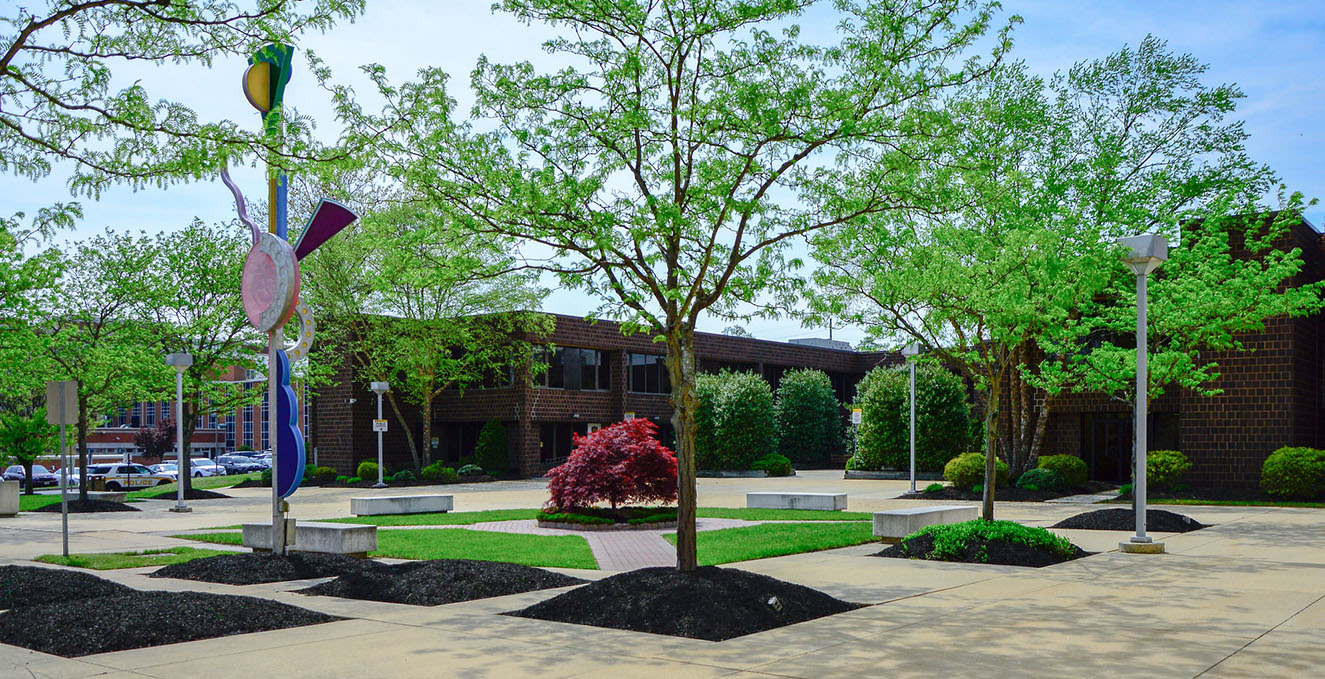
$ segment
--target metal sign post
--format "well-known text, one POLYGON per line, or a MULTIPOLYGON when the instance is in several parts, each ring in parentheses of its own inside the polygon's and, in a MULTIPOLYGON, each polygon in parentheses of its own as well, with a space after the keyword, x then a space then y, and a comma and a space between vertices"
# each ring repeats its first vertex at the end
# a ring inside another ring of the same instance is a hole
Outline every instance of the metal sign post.
POLYGON ((65 558, 69 557, 68 538, 68 470, 66 425, 75 424, 78 410, 77 403, 77 383, 73 381, 53 381, 47 383, 46 396, 46 414, 47 422, 60 427, 61 496, 62 528, 62 553, 65 558))
POLYGON ((377 432, 378 454, 378 480, 375 486, 379 488, 386 487, 384 480, 383 453, 383 433, 387 431, 387 420, 383 419, 382 410, 382 396, 389 391, 389 382, 371 382, 371 389, 377 396, 377 418, 373 423, 373 431, 377 432))

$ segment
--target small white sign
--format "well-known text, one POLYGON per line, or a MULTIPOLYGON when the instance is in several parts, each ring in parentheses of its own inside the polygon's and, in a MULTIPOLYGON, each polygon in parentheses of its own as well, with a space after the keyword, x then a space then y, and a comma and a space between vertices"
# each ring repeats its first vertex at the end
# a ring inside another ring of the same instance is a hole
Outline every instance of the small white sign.
POLYGON ((625 412, 624 415, 624 420, 631 420, 635 418, 635 413, 633 412, 625 412))
POLYGON ((861 425, 863 418, 863 413, 862 409, 852 409, 851 418, 851 423, 854 425, 861 425))
POLYGON ((73 425, 78 423, 77 387, 77 381, 53 381, 47 383, 46 394, 46 421, 52 425, 73 425))
POLYGON ((375 432, 388 432, 388 420, 384 419, 374 419, 372 429, 375 432))

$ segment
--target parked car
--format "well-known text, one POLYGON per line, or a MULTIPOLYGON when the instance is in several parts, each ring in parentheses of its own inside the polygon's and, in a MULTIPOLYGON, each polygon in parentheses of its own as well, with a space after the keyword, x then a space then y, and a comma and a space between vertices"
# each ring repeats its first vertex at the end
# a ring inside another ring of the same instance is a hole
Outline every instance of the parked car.
POLYGON ((226 469, 227 473, 232 474, 242 474, 256 471, 260 471, 266 468, 262 463, 246 456, 235 454, 218 456, 215 461, 226 469))
POLYGON ((191 458, 189 462, 189 473, 193 478, 208 476, 222 476, 227 474, 226 468, 209 459, 203 458, 191 458))
POLYGON ((165 475, 177 480, 178 474, 177 465, 170 463, 164 463, 150 466, 149 469, 155 473, 165 475))
MULTIPOLYGON (((33 476, 33 487, 50 486, 56 486, 59 482, 57 475, 53 474, 43 465, 35 464, 32 466, 33 476)), ((4 480, 22 482, 26 480, 23 466, 19 465, 12 465, 5 469, 3 476, 4 480)))
POLYGON ((129 490, 167 484, 175 480, 171 477, 154 473, 149 468, 135 464, 103 464, 87 466, 89 487, 111 491, 129 490))

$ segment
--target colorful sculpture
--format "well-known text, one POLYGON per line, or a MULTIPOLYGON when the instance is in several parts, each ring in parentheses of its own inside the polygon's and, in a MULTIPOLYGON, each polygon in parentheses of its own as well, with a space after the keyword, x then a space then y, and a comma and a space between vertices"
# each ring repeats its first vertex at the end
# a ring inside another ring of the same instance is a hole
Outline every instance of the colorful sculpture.
MULTIPOLYGON (((288 177, 279 170, 269 181, 269 231, 263 231, 248 217, 243 195, 223 168, 222 179, 235 198, 239 220, 249 227, 253 241, 242 272, 242 300, 248 322, 269 335, 268 358, 269 407, 267 428, 273 448, 273 525, 284 515, 281 500, 295 492, 303 478, 305 466, 305 443, 298 426, 295 395, 290 385, 291 363, 307 355, 316 328, 310 308, 299 300, 300 273, 299 261, 358 218, 348 207, 323 198, 293 248, 288 241, 287 206, 288 177), (281 331, 293 313, 299 316, 301 326, 296 344, 289 348, 282 347, 281 331)), ((273 43, 255 53, 244 76, 243 89, 250 103, 261 113, 265 133, 278 138, 281 132, 281 106, 285 87, 289 80, 293 47, 273 43)), ((276 539, 272 547, 283 546, 284 540, 276 539)))

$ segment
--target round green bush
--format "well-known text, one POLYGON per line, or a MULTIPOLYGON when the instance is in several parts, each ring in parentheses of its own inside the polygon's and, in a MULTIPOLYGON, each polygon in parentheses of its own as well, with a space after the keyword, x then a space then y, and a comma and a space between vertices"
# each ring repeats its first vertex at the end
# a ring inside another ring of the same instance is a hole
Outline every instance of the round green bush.
MULTIPOLYGON (((872 369, 858 384, 858 405, 863 409, 862 422, 856 435, 856 468, 864 470, 901 469, 910 467, 910 404, 909 370, 904 367, 872 369)), ((969 406, 964 385, 956 375, 940 366, 923 364, 916 369, 916 463, 918 471, 931 472, 940 470, 951 459, 968 449, 970 426, 969 406)))
POLYGON ((1076 488, 1086 484, 1088 477, 1088 469, 1086 464, 1079 456, 1061 455, 1039 456, 1037 465, 1039 469, 1048 469, 1057 473, 1064 488, 1076 488))
MULTIPOLYGON (((985 454, 977 452, 968 452, 955 457, 945 465, 943 473, 944 479, 950 482, 956 488, 964 490, 973 490, 977 484, 984 484, 985 454)), ((1001 460, 996 460, 995 470, 996 486, 1002 486, 1007 484, 1009 472, 1008 465, 1001 460)))
POLYGON ((759 374, 724 372, 717 374, 700 374, 696 380, 696 390, 700 402, 696 412, 695 433, 695 458, 697 468, 708 470, 751 470, 754 462, 777 448, 774 400, 768 384, 759 374))
POLYGON ((359 463, 356 469, 356 475, 362 479, 367 479, 376 480, 378 477, 378 466, 376 462, 366 460, 359 463))
POLYGON ((1030 490, 1047 490, 1056 489, 1063 486, 1062 478, 1055 470, 1047 468, 1035 468, 1027 471, 1019 477, 1015 485, 1019 488, 1030 490))
POLYGON ((485 473, 483 469, 477 465, 471 464, 460 467, 457 471, 458 475, 462 477, 482 476, 485 473))
POLYGON ((845 447, 842 432, 841 409, 829 376, 822 371, 810 369, 788 371, 782 375, 778 389, 775 410, 776 430, 779 453, 791 461, 803 463, 825 463, 834 457, 843 455, 845 447))
POLYGON ((777 453, 770 453, 753 463, 752 468, 755 470, 763 470, 771 477, 791 476, 795 473, 791 462, 787 457, 777 453))
POLYGON ((412 470, 406 469, 399 471, 390 478, 390 483, 404 483, 416 481, 418 477, 412 470))
POLYGON ((423 479, 430 481, 442 483, 456 483, 459 479, 459 475, 454 468, 444 466, 441 461, 430 464, 421 471, 421 475, 423 479))
POLYGON ((266 469, 261 472, 259 480, 261 485, 264 487, 270 487, 272 484, 272 469, 266 469))
POLYGON ((1260 484, 1262 489, 1268 494, 1279 498, 1309 500, 1315 499, 1325 494, 1325 451, 1306 447, 1284 447, 1270 454, 1263 464, 1260 484))
POLYGON ((333 482, 338 475, 337 469, 326 466, 318 466, 311 469, 311 477, 316 481, 322 483, 333 482))
POLYGON ((334 480, 341 483, 347 483, 351 477, 347 475, 337 475, 334 480))
POLYGON ((476 445, 475 464, 486 470, 498 472, 506 470, 509 465, 509 453, 507 431, 500 421, 494 419, 486 422, 480 432, 476 445))
POLYGON ((1163 490, 1170 490, 1178 484, 1185 473, 1191 469, 1192 464, 1183 453, 1175 450, 1152 450, 1147 452, 1147 459, 1146 464, 1148 485, 1153 488, 1163 490))

